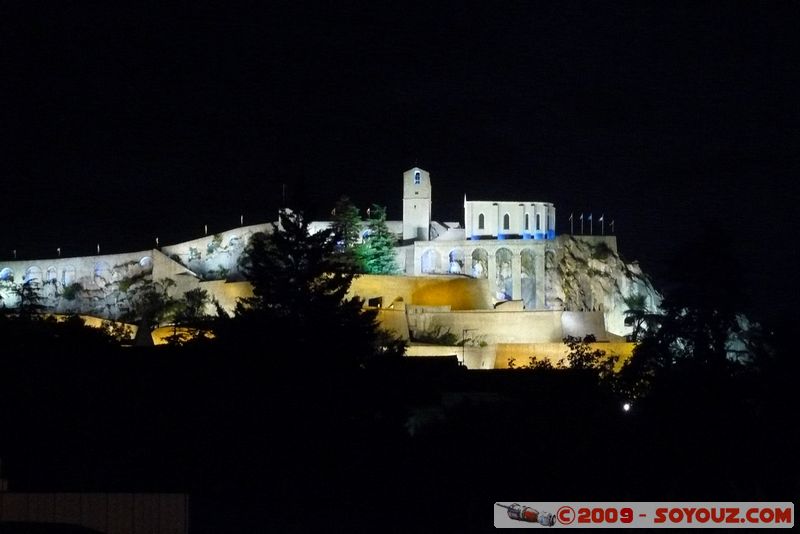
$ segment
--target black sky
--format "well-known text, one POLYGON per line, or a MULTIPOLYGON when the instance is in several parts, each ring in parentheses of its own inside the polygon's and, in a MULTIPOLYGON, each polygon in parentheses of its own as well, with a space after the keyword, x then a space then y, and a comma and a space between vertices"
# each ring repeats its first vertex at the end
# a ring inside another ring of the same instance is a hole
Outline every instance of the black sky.
POLYGON ((741 281, 759 307, 788 307, 795 293, 790 284, 797 257, 792 214, 797 200, 794 184, 798 171, 798 19, 798 2, 434 2, 418 3, 186 2, 0 2, 0 84, 2 223, 0 258, 53 256, 57 246, 70 255, 92 254, 98 241, 106 253, 151 247, 155 236, 164 244, 199 236, 205 223, 215 232, 237 225, 241 214, 250 223, 274 220, 283 191, 322 218, 343 193, 364 209, 373 201, 387 206, 390 220, 401 218, 401 172, 416 164, 432 172, 435 220, 463 220, 462 195, 475 199, 542 200, 557 204, 559 232, 569 231, 569 213, 614 219, 621 251, 659 278, 669 275, 665 266, 684 242, 710 228, 731 239, 749 273, 741 281))

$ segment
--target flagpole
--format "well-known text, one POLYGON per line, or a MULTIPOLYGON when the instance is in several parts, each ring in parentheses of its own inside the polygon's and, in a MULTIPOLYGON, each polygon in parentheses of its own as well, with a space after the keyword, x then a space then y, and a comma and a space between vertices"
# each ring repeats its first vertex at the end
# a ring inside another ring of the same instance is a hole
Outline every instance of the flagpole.
POLYGON ((573 217, 574 213, 571 213, 569 218, 570 224, 570 234, 572 235, 574 234, 574 230, 573 226, 574 224, 573 217))
POLYGON ((591 213, 590 213, 589 217, 590 227, 590 235, 593 235, 593 217, 591 213))

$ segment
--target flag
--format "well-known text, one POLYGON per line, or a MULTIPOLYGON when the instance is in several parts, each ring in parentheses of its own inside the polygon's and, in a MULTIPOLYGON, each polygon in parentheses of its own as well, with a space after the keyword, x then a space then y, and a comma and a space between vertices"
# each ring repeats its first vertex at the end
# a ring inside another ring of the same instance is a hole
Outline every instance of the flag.
POLYGON ((603 222, 604 220, 604 215, 600 215, 602 216, 598 219, 599 222, 603 222))
POLYGON ((572 222, 573 220, 573 213, 571 213, 569 217, 569 221, 572 222))
POLYGON ((592 221, 592 214, 590 213, 589 217, 588 215, 588 220, 591 221, 592 221))
POLYGON ((579 218, 582 222, 583 220, 583 214, 582 212, 579 218))

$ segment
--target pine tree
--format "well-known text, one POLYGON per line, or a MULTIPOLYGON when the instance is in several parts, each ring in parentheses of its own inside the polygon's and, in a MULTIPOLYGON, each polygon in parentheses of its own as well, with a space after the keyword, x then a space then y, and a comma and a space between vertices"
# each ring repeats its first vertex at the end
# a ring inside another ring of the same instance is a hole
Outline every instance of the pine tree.
POLYGON ((30 280, 26 280, 16 291, 18 295, 19 299, 18 311, 21 318, 30 319, 38 315, 44 310, 45 306, 41 303, 42 299, 40 295, 38 286, 30 280))
POLYGON ((347 196, 341 196, 332 212, 332 224, 331 228, 336 246, 337 260, 346 265, 352 265, 359 274, 365 272, 359 253, 359 249, 363 224, 358 209, 347 196))
POLYGON ((229 323, 233 332, 241 340, 266 339, 273 342, 279 339, 287 340, 292 351, 302 356, 316 358, 316 364, 363 362, 381 353, 402 354, 405 346, 378 328, 376 311, 363 309, 363 299, 348 296, 350 285, 357 272, 357 265, 339 254, 335 232, 324 231, 310 234, 308 224, 300 213, 284 211, 270 234, 258 233, 251 238, 242 257, 241 268, 252 285, 254 296, 239 300, 234 318, 229 323))
POLYGON ((384 207, 373 204, 370 212, 367 234, 363 242, 358 248, 358 256, 364 271, 369 274, 395 274, 400 271, 394 250, 397 240, 394 235, 390 232, 386 223, 386 211, 384 207))
POLYGON ((176 310, 177 300, 169 295, 169 290, 176 285, 175 280, 164 278, 158 281, 148 281, 132 286, 128 291, 131 309, 122 315, 123 320, 136 322, 138 326, 134 344, 147 346, 152 344, 151 332, 160 326, 164 322, 173 318, 176 310))
POLYGON ((342 196, 337 202, 332 212, 332 229, 336 239, 337 245, 344 248, 351 248, 357 245, 360 239, 360 235, 362 223, 358 208, 353 204, 347 196, 342 196))

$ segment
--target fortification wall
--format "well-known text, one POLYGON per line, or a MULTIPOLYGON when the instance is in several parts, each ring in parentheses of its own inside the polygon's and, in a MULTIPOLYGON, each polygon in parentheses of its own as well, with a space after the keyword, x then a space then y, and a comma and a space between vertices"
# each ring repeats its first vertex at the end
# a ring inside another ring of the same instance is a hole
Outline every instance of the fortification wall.
POLYGON ((272 222, 254 225, 244 226, 204 236, 193 240, 172 245, 163 246, 160 250, 167 256, 186 267, 198 276, 204 280, 225 279, 241 280, 242 276, 238 268, 238 260, 252 235, 259 232, 268 233, 272 231, 272 222))
POLYGON ((597 340, 609 340, 606 330, 604 312, 583 312, 563 311, 561 313, 562 333, 564 337, 578 337, 582 338, 588 335, 594 335, 597 340))
MULTIPOLYGON (((563 343, 499 343, 496 347, 495 369, 506 369, 511 368, 511 361, 516 369, 528 365, 532 356, 540 360, 546 360, 555 366, 561 360, 565 360, 570 348, 563 343)), ((618 371, 631 356, 635 344, 627 342, 598 342, 589 344, 592 350, 603 350, 606 356, 619 358, 614 369, 618 371)))
MULTIPOLYGON (((565 336, 564 311, 524 311, 526 312, 491 310, 448 310, 444 308, 409 306, 407 310, 408 328, 412 339, 424 337, 431 334, 440 334, 448 332, 460 339, 464 337, 489 344, 508 343, 535 343, 560 342, 565 336)), ((600 327, 603 323, 603 312, 570 312, 566 318, 570 335, 581 337, 592 334, 600 341, 609 340, 605 330, 600 327)))
POLYGON ((407 349, 406 356, 411 357, 419 357, 454 356, 469 369, 495 369, 496 345, 490 345, 483 347, 467 345, 463 346, 453 346, 418 344, 411 344, 407 349))
MULTIPOLYGON (((213 281, 203 281, 199 283, 199 287, 208 291, 209 295, 216 299, 222 308, 229 314, 233 314, 239 298, 248 298, 253 296, 252 285, 248 282, 244 281, 240 282, 227 282, 223 280, 215 280, 213 281)), ((210 306, 206 311, 210 314, 214 314, 215 310, 210 306)))
POLYGON ((453 310, 468 310, 493 309, 489 298, 488 281, 453 275, 416 276, 360 275, 354 279, 349 292, 350 296, 357 295, 365 299, 382 298, 382 308, 387 308, 394 302, 400 300, 405 304, 413 304, 431 306, 449 306, 453 310))
POLYGON ((120 254, 4 262, 0 263, 0 296, 3 306, 12 308, 18 305, 18 290, 21 284, 27 282, 38 289, 40 303, 48 313, 78 313, 107 318, 115 318, 126 309, 126 297, 124 289, 133 281, 152 277, 158 252, 154 249, 120 254))
POLYGON ((377 320, 383 329, 394 332, 402 339, 408 341, 410 338, 408 326, 408 322, 406 318, 406 314, 404 309, 380 309, 378 311, 377 320))

